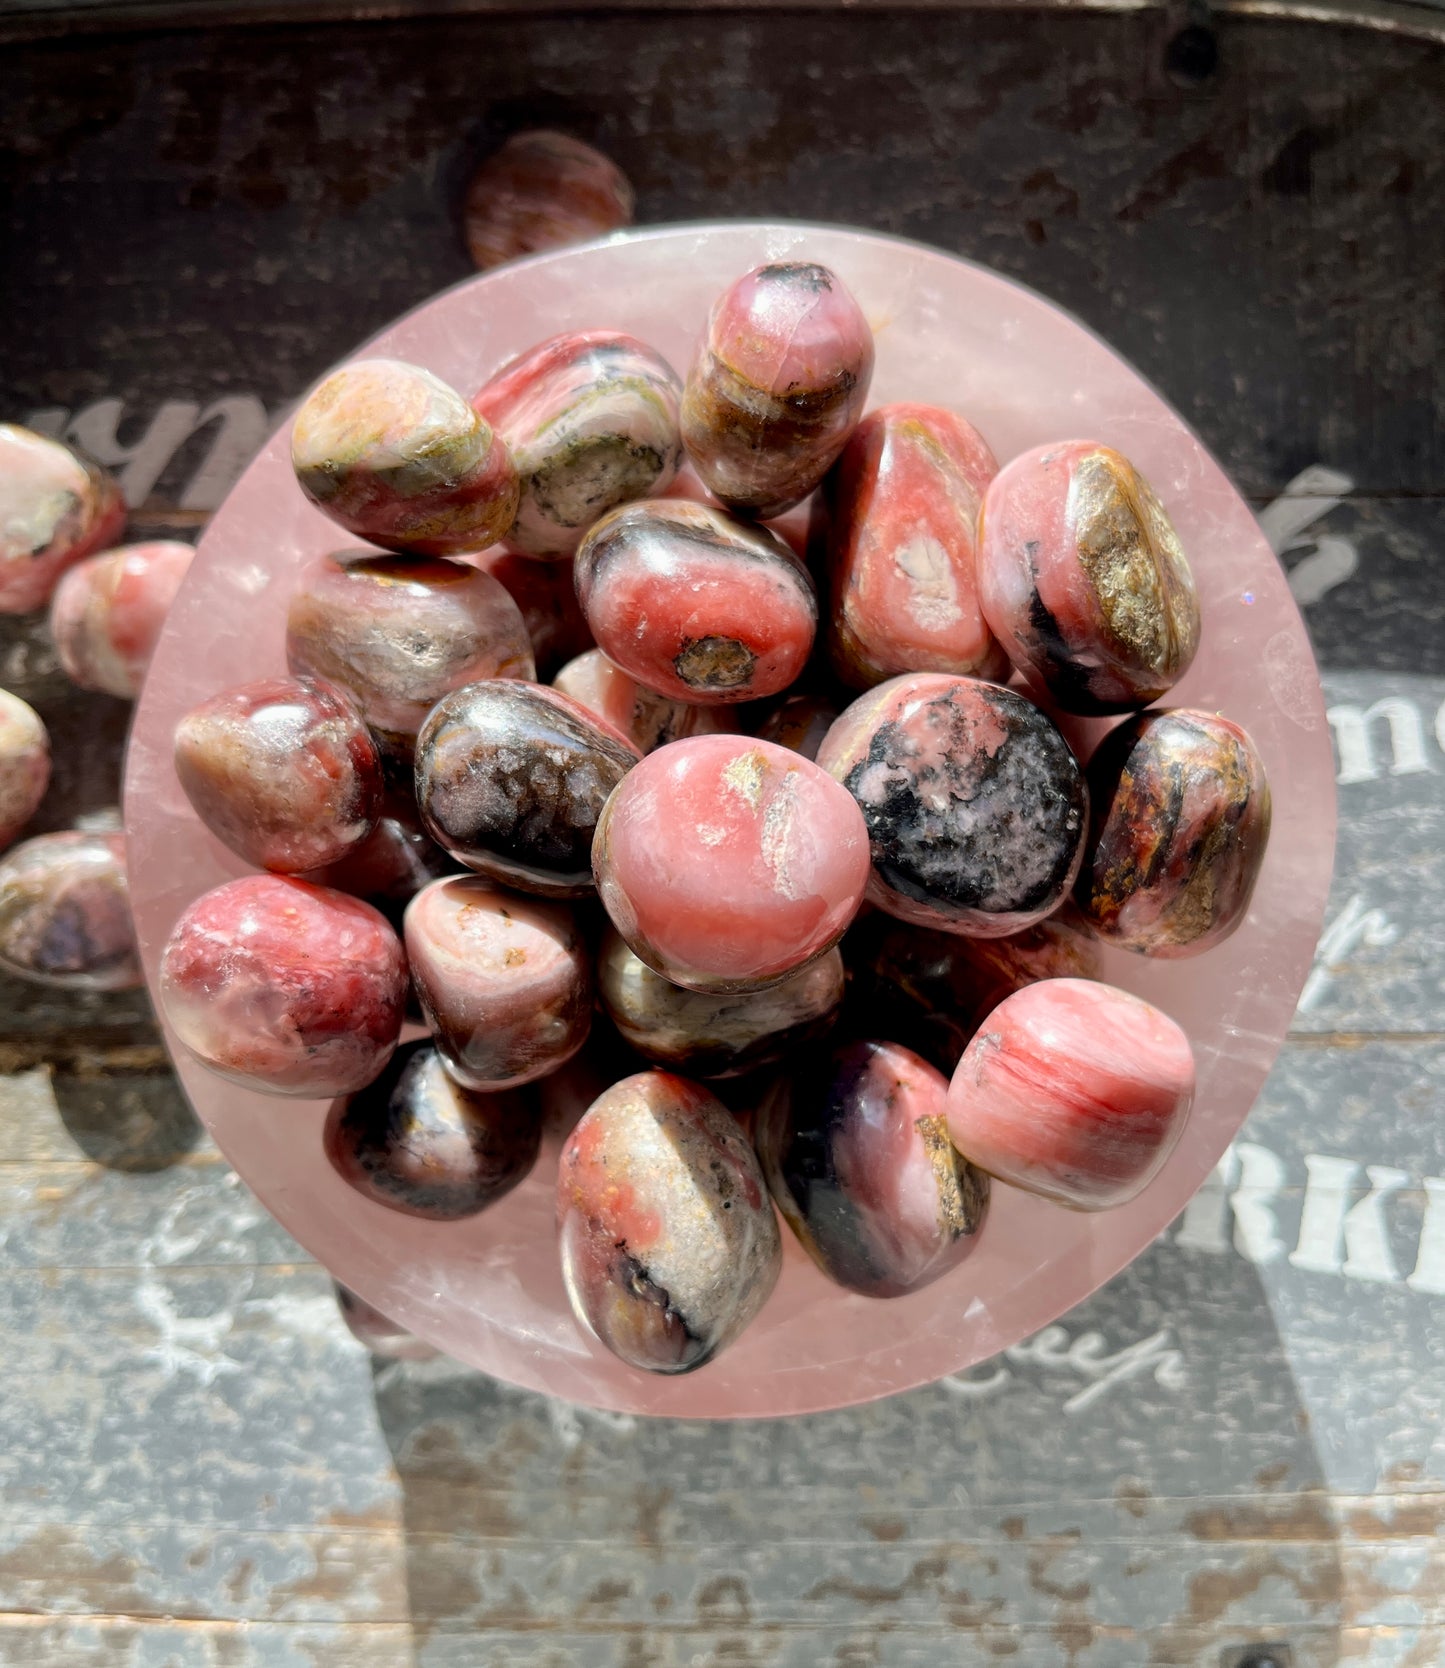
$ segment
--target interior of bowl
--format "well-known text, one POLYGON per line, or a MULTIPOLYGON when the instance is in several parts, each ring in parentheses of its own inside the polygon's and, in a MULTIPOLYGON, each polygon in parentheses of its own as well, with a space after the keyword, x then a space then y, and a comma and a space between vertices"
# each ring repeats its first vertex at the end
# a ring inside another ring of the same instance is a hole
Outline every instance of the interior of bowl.
MULTIPOLYGON (((449 1354, 504 1380, 612 1410, 697 1417, 781 1415, 856 1404, 968 1368, 1060 1316, 1145 1248, 1200 1186, 1245 1118, 1282 1042, 1310 963, 1326 900, 1334 837, 1333 765, 1320 688, 1304 627, 1279 567, 1247 507, 1179 416, 1097 337, 1036 295, 984 269, 919 245, 850 230, 797 224, 726 223, 649 229, 496 270, 444 293, 388 328, 364 350, 418 362, 470 395, 501 363, 544 337, 571 328, 619 328, 650 342, 684 372, 711 300, 730 281, 764 260, 810 259, 835 268, 858 297, 877 335, 872 405, 905 398, 952 407, 978 425, 1002 463, 1030 446, 1072 437, 1100 440, 1130 456, 1163 498, 1192 562, 1204 615, 1201 652, 1168 702, 1219 710, 1248 729, 1263 756, 1274 794, 1274 831, 1247 921, 1222 945, 1198 959, 1163 963, 1105 951, 1101 975, 1160 1004, 1189 1032, 1198 1062, 1198 1098, 1185 1134, 1157 1179, 1128 1207, 1088 1217, 998 1186, 979 1248, 952 1274, 908 1298, 874 1301, 831 1286, 787 1235, 783 1277, 763 1313, 739 1341, 702 1371, 677 1379, 630 1371, 578 1331, 563 1294, 554 1241, 555 1148, 546 1150, 529 1181, 474 1220, 437 1225, 399 1215, 358 1196, 332 1172, 321 1147, 326 1104, 271 1098, 216 1079, 168 1038, 188 1095, 228 1159, 285 1227, 348 1287, 449 1354)), ((247 870, 197 822, 170 766, 173 729, 184 710, 227 685, 285 672, 284 619, 292 578, 303 560, 353 541, 304 501, 292 478, 284 429, 253 464, 210 524, 155 657, 133 730, 124 789, 131 883, 140 943, 153 997, 159 952, 179 912, 201 892, 247 870)))

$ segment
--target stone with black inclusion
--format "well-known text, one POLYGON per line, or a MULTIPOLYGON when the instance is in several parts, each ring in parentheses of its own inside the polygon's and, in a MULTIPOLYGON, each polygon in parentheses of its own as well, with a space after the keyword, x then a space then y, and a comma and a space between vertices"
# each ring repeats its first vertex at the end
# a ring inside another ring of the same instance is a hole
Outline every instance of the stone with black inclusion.
POLYGON ((873 869, 868 896, 878 907, 904 921, 976 937, 1004 937, 1044 919, 1062 904, 1078 871, 1089 803, 1082 772, 1063 736, 1044 713, 1013 691, 978 680, 941 674, 912 674, 892 680, 854 702, 834 725, 817 757, 820 765, 847 787, 859 805, 868 828, 873 869))

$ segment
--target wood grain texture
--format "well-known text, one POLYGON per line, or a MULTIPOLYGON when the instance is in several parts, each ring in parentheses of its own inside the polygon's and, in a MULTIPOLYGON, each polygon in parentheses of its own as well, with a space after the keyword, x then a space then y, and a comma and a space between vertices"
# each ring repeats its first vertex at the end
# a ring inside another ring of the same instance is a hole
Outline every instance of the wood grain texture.
MULTIPOLYGON (((323 1274, 249 1196, 187 1111, 141 996, 84 997, 0 984, 0 1663, 149 1668, 911 1668, 963 1661, 1031 1668, 1239 1668, 1252 1646, 1287 1646, 1291 1668, 1431 1668, 1445 1659, 1445 1449, 1437 1430, 1445 1330, 1445 996, 1441 976, 1445 660, 1438 575, 1445 465, 1436 407, 1445 252, 1443 54, 1423 23, 1395 34, 1226 13, 1219 21, 1220 73, 1189 93, 1161 73, 1162 46, 1180 14, 1159 9, 1008 14, 986 7, 816 13, 756 11, 484 16, 120 34, 40 40, 0 51, 0 298, 14 321, 0 349, 0 415, 80 425, 132 472, 135 532, 196 532, 245 450, 216 458, 217 436, 260 436, 320 370, 397 312, 466 273, 453 210, 474 158, 516 126, 558 123, 604 145, 637 181, 642 219, 778 213, 857 222, 942 243, 1037 285, 1120 345, 1187 415, 1261 509, 1311 463, 1341 471, 1352 484, 1284 550, 1323 661, 1340 767, 1341 847, 1324 944, 1293 1033, 1247 1127, 1191 1207, 1141 1259, 1057 1326, 969 1374, 876 1406, 779 1424, 646 1423, 569 1408, 440 1363, 374 1365, 342 1328, 323 1274)), ((0 680, 38 706, 57 740, 57 784, 35 827, 60 827, 115 806, 125 707, 68 688, 38 620, 0 622, 0 680)))

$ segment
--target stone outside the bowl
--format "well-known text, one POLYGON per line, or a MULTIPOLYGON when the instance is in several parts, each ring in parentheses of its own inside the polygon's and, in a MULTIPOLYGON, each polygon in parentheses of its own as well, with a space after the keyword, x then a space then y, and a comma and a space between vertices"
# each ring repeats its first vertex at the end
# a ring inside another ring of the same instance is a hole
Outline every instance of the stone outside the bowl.
POLYGON ((162 540, 123 546, 88 557, 63 575, 51 600, 49 627, 64 671, 80 687, 132 700, 139 692, 166 617, 195 553, 193 547, 183 542, 162 540))
POLYGON ((51 759, 49 736, 45 724, 30 705, 7 690, 0 689, 0 853, 11 845, 39 807, 50 779, 51 759))
MULTIPOLYGON (((1130 1206, 1086 1216, 998 1187, 985 1231, 962 1273, 915 1295, 880 1304, 837 1290, 789 1243, 776 1292, 745 1334, 706 1369, 678 1380, 635 1373, 577 1335, 555 1260, 536 1253, 554 1234, 555 1191, 543 1167, 475 1222, 444 1228, 389 1214, 384 1235, 328 1165, 320 1144, 326 1104, 274 1101, 218 1081, 180 1052, 176 1064, 194 1103, 228 1157, 294 1236, 371 1303, 452 1356, 513 1383, 603 1408, 680 1417, 747 1417, 798 1413, 866 1401, 962 1370, 1048 1325, 1150 1245, 1206 1178, 1238 1129, 1276 1055, 1314 952, 1330 874, 1334 820, 1333 755, 1308 639, 1279 567, 1245 504, 1179 417, 1098 339, 1025 288, 939 251, 870 234, 781 223, 642 230, 601 248, 569 251, 502 270, 438 297, 359 351, 419 360, 456 385, 473 387, 527 344, 562 330, 608 327, 640 335, 676 364, 685 363, 714 297, 740 272, 771 259, 821 260, 843 275, 879 334, 872 398, 945 404, 975 421, 1002 462, 1068 432, 1090 432, 1133 459, 1165 500, 1195 567, 1203 619, 1201 650, 1171 700, 1228 714, 1254 739, 1274 789, 1274 832, 1245 922, 1225 943, 1193 962, 1149 961, 1102 946, 1100 975, 1150 998, 1189 1031, 1200 1067, 1196 1107, 1164 1169, 1130 1206)), ((138 934, 151 981, 161 944, 187 902, 245 867, 200 830, 170 770, 170 739, 180 713, 221 686, 284 671, 284 615, 299 565, 337 547, 336 528, 292 491, 284 437, 276 438, 213 519, 169 621, 138 708, 127 774, 128 838, 138 934), (250 629, 218 640, 213 621, 244 612, 250 629)))
POLYGON ((57 441, 17 425, 0 423, 0 614, 24 614, 45 606, 65 570, 91 553, 115 544, 123 533, 127 509, 115 479, 89 459, 57 441))

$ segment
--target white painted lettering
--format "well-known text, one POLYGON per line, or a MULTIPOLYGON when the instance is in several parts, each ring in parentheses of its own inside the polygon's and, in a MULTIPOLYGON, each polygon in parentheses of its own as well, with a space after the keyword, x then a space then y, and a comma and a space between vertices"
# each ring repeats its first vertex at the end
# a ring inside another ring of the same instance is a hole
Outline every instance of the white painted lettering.
POLYGON ((1370 1165, 1365 1168, 1371 1190, 1348 1212, 1344 1222, 1345 1259, 1342 1272, 1348 1278, 1377 1283, 1399 1283, 1401 1277, 1389 1243, 1388 1228, 1383 1208, 1387 1200, 1410 1181, 1408 1172, 1387 1166, 1370 1165))
POLYGON ((1239 1180, 1230 1197, 1234 1218, 1234 1244, 1237 1251, 1253 1264, 1262 1265, 1275 1261, 1285 1252, 1286 1245, 1278 1230, 1274 1207, 1285 1182, 1285 1166, 1277 1154, 1253 1142, 1242 1141, 1235 1144, 1240 1163, 1239 1180))
POLYGON ((1186 1207, 1174 1238, 1175 1245, 1212 1254, 1225 1254, 1230 1248, 1227 1227, 1230 1212, 1229 1193, 1239 1169, 1239 1159, 1231 1145, 1186 1207))
POLYGON ((1415 704, 1402 696, 1387 696, 1364 709, 1351 705, 1335 705, 1325 713, 1334 733, 1338 757, 1337 783, 1347 785, 1376 780, 1379 774, 1371 743, 1371 726, 1383 719, 1388 727, 1391 751, 1390 773, 1396 776, 1429 771, 1422 717, 1415 704))
POLYGON ((1423 1183, 1427 1199, 1415 1266, 1405 1285, 1413 1291, 1434 1295, 1445 1295, 1445 1177, 1425 1177, 1423 1183))
POLYGON ((1359 1174, 1359 1165, 1352 1160, 1309 1153, 1305 1158, 1307 1180, 1297 1244, 1288 1260, 1293 1267, 1310 1271, 1339 1274, 1343 1260, 1341 1248, 1347 1211, 1359 1174))

